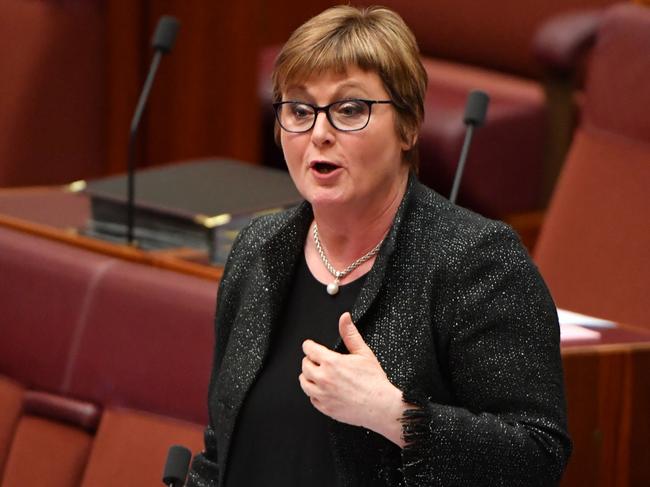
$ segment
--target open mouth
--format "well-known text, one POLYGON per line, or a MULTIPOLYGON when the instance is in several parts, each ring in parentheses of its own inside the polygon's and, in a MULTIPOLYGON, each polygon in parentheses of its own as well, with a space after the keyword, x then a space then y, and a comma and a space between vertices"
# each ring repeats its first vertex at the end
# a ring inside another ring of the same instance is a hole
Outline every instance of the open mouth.
POLYGON ((322 174, 326 174, 338 169, 339 166, 326 162, 317 162, 313 165, 313 169, 315 169, 318 173, 322 174))

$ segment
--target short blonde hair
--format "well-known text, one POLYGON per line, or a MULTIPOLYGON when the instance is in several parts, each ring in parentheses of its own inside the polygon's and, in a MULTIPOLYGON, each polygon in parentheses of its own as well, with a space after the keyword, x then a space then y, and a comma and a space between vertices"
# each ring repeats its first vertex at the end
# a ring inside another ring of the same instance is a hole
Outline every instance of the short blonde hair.
MULTIPOLYGON (((344 5, 330 8, 312 18, 295 30, 277 57, 272 75, 273 102, 282 101, 282 93, 290 84, 306 80, 312 75, 328 71, 343 73, 350 66, 377 73, 395 106, 396 112, 396 132, 411 147, 403 153, 403 159, 413 170, 417 170, 418 158, 416 139, 424 117, 424 100, 427 83, 427 76, 421 62, 415 37, 399 15, 391 10, 381 7, 358 8, 344 5)), ((279 140, 279 128, 276 122, 276 141, 279 140)))

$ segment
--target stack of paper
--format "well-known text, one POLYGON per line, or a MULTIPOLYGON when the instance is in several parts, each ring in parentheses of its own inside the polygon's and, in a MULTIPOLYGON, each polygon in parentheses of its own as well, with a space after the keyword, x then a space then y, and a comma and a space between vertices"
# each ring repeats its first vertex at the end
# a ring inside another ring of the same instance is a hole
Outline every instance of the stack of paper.
POLYGON ((610 328, 616 326, 613 322, 561 309, 557 309, 560 326, 561 342, 582 341, 600 340, 600 332, 593 328, 610 328))

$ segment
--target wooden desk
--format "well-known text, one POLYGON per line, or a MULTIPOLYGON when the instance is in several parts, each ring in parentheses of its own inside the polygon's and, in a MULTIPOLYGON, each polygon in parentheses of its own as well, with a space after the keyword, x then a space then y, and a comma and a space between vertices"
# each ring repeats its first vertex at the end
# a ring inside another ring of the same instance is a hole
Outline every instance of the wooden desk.
POLYGON ((86 226, 90 216, 90 202, 85 194, 71 192, 65 187, 35 187, 31 188, 4 189, 0 190, 0 225, 12 228, 50 239, 61 241, 93 251, 196 276, 212 280, 220 280, 223 268, 209 265, 207 254, 186 248, 181 248, 152 251, 144 251, 134 247, 107 242, 85 236, 79 232, 86 226))
POLYGON ((569 418, 569 427, 574 443, 574 451, 562 484, 564 486, 650 486, 650 331, 635 329, 620 325, 616 328, 602 330, 602 339, 598 342, 563 345, 562 350, 569 418))
MULTIPOLYGON (((561 486, 650 486, 650 331, 621 326, 602 330, 601 341, 565 343, 562 347, 569 417, 569 425, 575 449, 561 486)), ((80 235, 78 229, 83 228, 89 217, 89 204, 85 196, 51 188, 42 188, 0 190, 0 224, 46 238, 59 240, 94 251, 202 277, 213 280, 221 278, 222 269, 206 265, 207 257, 188 249, 173 249, 163 252, 147 252, 127 246, 103 242, 80 235)))

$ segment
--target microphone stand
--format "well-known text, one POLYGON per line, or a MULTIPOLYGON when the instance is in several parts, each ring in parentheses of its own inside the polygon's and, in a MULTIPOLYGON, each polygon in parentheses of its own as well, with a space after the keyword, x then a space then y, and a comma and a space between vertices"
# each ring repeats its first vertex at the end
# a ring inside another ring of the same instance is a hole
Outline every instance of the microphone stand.
POLYGON ((453 204, 456 201, 464 169, 466 162, 466 160, 473 135, 474 128, 474 124, 469 124, 466 132, 460 158, 455 175, 452 188, 449 199, 453 204))
POLYGON ((135 203, 135 159, 136 137, 140 121, 163 54, 160 50, 156 50, 151 65, 150 69, 140 96, 131 122, 128 148, 127 169, 128 173, 127 180, 127 242, 129 246, 134 246, 134 225, 135 203))
POLYGON ((173 47, 179 26, 178 20, 170 16, 162 16, 157 25, 152 42, 154 54, 144 86, 141 93, 131 122, 128 146, 127 161, 127 230, 126 235, 128 245, 134 246, 135 195, 135 165, 136 137, 141 118, 163 54, 169 53, 173 47))
POLYGON ((451 191, 449 199, 453 204, 456 201, 472 138, 474 129, 484 123, 490 96, 480 90, 475 90, 469 93, 463 121, 467 128, 461 153, 451 191))

